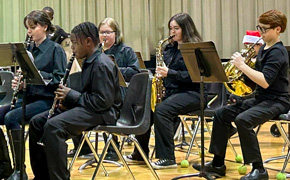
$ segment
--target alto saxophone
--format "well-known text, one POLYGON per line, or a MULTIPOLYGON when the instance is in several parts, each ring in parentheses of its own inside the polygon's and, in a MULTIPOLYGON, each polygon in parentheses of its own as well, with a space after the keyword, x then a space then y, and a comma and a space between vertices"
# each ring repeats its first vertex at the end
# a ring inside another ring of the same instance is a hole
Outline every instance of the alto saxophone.
MULTIPOLYGON (((14 109, 15 107, 15 105, 18 100, 18 95, 21 82, 21 78, 22 74, 21 69, 20 67, 19 69, 16 73, 15 77, 17 77, 18 81, 17 79, 17 84, 15 88, 13 88, 12 100, 11 101, 10 106, 10 110, 14 109)), ((27 51, 29 47, 31 42, 31 37, 29 36, 27 40, 28 41, 25 41, 26 49, 27 51)))
MULTIPOLYGON (((75 54, 73 54, 68 63, 66 69, 64 76, 61 80, 60 83, 62 85, 66 85, 67 80, 72 66, 73 62, 75 58, 75 54)), ((60 103, 61 102, 57 99, 57 95, 56 95, 53 102, 51 109, 50 108, 49 113, 47 119, 50 119, 54 114, 56 109, 60 103)))
MULTIPOLYGON (((151 106, 152 111, 154 112, 155 110, 155 106, 161 103, 163 98, 165 95, 165 88, 163 85, 163 80, 160 76, 159 74, 155 73, 155 74, 152 81, 151 106)), ((158 46, 156 49, 156 66, 160 66, 163 67, 164 65, 164 63, 162 51, 162 46, 165 42, 174 37, 174 35, 172 35, 164 39, 159 41, 158 46)))

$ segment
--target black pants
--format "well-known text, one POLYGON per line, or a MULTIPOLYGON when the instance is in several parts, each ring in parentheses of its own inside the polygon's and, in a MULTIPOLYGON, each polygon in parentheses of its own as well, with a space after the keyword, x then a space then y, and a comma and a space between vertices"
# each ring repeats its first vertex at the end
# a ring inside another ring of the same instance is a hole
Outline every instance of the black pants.
POLYGON ((81 134, 85 130, 91 129, 98 125, 105 125, 105 119, 104 115, 100 114, 93 113, 81 107, 76 107, 72 109, 64 112, 63 113, 57 112, 55 116, 47 121, 48 111, 37 115, 33 117, 30 123, 29 137, 31 167, 35 176, 35 180, 45 180, 49 179, 54 180, 67 180, 70 178, 70 174, 67 168, 67 145, 65 141, 68 139, 81 134), (45 146, 39 146, 37 143, 41 137, 45 146))
MULTIPOLYGON (((179 125, 180 121, 178 115, 186 114, 200 109, 200 94, 196 92, 185 92, 183 93, 173 94, 166 99, 159 105, 156 108, 155 113, 151 112, 151 126, 158 121, 155 125, 155 140, 156 154, 156 158, 169 159, 175 159, 174 150, 174 135, 179 125), (158 120, 154 120, 154 118, 158 118, 158 120)), ((147 156, 149 155, 149 141, 150 139, 151 127, 145 134, 136 136, 136 138, 147 156)), ((141 156, 135 146, 133 153, 135 157, 141 158, 141 156)))
POLYGON ((264 123, 269 120, 282 113, 287 113, 289 109, 289 105, 282 103, 277 102, 279 101, 267 100, 259 101, 254 98, 251 98, 238 103, 223 107, 217 110, 214 118, 212 134, 210 147, 209 152, 221 157, 225 157, 227 145, 229 129, 231 122, 235 123, 237 127, 241 145, 244 161, 246 163, 262 162, 261 154, 257 137, 253 129, 257 126, 264 123))
POLYGON ((200 109, 200 94, 194 91, 188 91, 190 92, 185 92, 174 94, 165 99, 162 103, 157 106, 156 107, 154 115, 155 142, 156 152, 156 158, 161 159, 168 159, 175 160, 175 156, 174 151, 175 148, 174 143, 174 139, 173 141, 175 131, 174 128, 174 124, 179 123, 178 115, 185 114, 195 111, 200 109))

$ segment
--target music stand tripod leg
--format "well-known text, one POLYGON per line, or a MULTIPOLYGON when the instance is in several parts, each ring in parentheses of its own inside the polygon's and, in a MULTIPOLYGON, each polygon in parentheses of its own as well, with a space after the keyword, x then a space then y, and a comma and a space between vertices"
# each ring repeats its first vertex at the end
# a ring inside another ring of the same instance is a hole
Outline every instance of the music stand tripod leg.
POLYGON ((213 176, 216 176, 216 174, 210 174, 204 171, 204 107, 204 98, 201 97, 204 97, 204 93, 203 89, 204 87, 203 80, 203 76, 201 76, 200 89, 200 97, 201 115, 201 149, 201 171, 199 173, 183 175, 182 176, 178 176, 172 179, 173 180, 174 180, 191 177, 203 177, 209 180, 213 180, 215 179, 211 177, 213 176))

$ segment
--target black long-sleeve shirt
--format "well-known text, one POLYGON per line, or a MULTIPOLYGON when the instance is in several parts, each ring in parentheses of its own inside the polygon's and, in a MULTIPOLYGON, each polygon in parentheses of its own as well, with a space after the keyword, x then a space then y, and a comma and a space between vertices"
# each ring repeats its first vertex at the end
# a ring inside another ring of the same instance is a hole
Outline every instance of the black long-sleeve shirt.
POLYGON ((137 56, 132 48, 128 46, 123 43, 121 43, 117 45, 114 45, 109 49, 104 52, 105 54, 110 55, 114 55, 115 58, 118 66, 126 82, 129 82, 131 78, 134 74, 138 73, 140 68, 137 56))
POLYGON ((173 44, 173 45, 169 44, 166 46, 163 52, 163 58, 166 65, 169 68, 168 72, 167 77, 163 78, 163 83, 166 90, 165 94, 166 96, 167 97, 171 95, 179 92, 192 91, 200 92, 200 87, 199 83, 193 83, 191 79, 186 66, 184 60, 180 51, 178 48, 178 44, 177 43, 173 44))
POLYGON ((113 124, 117 119, 119 115, 121 106, 122 104, 120 91, 118 74, 118 70, 114 63, 110 58, 103 53, 102 54, 100 48, 95 51, 93 55, 84 61, 82 67, 81 78, 82 82, 80 82, 82 88, 81 92, 76 91, 72 89, 70 90, 65 99, 65 104, 69 104, 71 106, 78 106, 83 107, 88 110, 94 113, 101 113, 106 121, 107 124, 113 124))
POLYGON ((266 81, 269 85, 269 87, 265 89, 258 85, 256 89, 256 98, 265 99, 269 99, 278 100, 289 104, 289 84, 287 76, 288 72, 289 64, 289 60, 288 53, 282 42, 279 42, 274 45, 268 49, 264 50, 265 44, 260 48, 255 65, 255 69, 263 73, 266 81))
POLYGON ((47 86, 43 85, 32 85, 28 86, 28 96, 47 97, 55 97, 54 92, 58 86, 59 83, 64 74, 67 62, 66 55, 64 51, 60 45, 46 38, 37 48, 34 44, 29 49, 29 50, 32 54, 34 58, 34 63, 37 68, 40 72, 44 79, 51 79, 51 81, 47 86))

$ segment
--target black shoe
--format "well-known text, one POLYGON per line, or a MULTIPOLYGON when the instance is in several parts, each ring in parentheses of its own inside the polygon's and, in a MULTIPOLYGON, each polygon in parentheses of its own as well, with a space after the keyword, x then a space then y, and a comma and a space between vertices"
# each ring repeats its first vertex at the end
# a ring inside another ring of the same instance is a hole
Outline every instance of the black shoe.
MULTIPOLYGON (((81 150, 79 154, 79 156, 90 156, 91 152, 92 154, 91 150, 81 150)), ((76 153, 76 149, 71 149, 67 155, 67 157, 74 157, 75 153, 76 153)))
POLYGON ((238 129, 232 126, 229 131, 229 138, 236 134, 238 130, 236 130, 238 129))
POLYGON ((176 164, 175 160, 165 159, 161 159, 155 162, 156 163, 151 163, 151 164, 154 169, 166 169, 173 168, 177 168, 177 164, 176 164))
MULTIPOLYGON (((13 173, 7 180, 20 180, 21 178, 20 173, 20 171, 19 170, 15 170, 13 173)), ((24 169, 23 174, 23 178, 22 179, 24 180, 28 180, 28 177, 26 172, 24 169)))
POLYGON ((141 157, 139 157, 137 158, 133 156, 135 155, 131 154, 126 156, 125 155, 123 156, 126 161, 128 162, 132 162, 137 163, 144 162, 143 158, 141 157))
POLYGON ((240 180, 268 180, 269 178, 268 173, 266 169, 265 170, 263 173, 260 173, 258 169, 255 169, 253 170, 248 174, 240 178, 240 180))
POLYGON ((105 157, 105 160, 114 161, 118 161, 119 159, 119 158, 116 152, 112 151, 108 151, 105 157))
POLYGON ((9 162, 7 161, 0 161, 0 179, 5 179, 9 177, 13 172, 13 169, 12 169, 10 161, 9 162))
MULTIPOLYGON (((224 165, 220 167, 216 167, 212 165, 212 161, 207 163, 204 166, 204 171, 209 173, 216 174, 220 176, 225 176, 226 172, 226 166, 224 165)), ((201 165, 197 164, 193 164, 192 167, 197 170, 200 171, 201 169, 201 165)))

